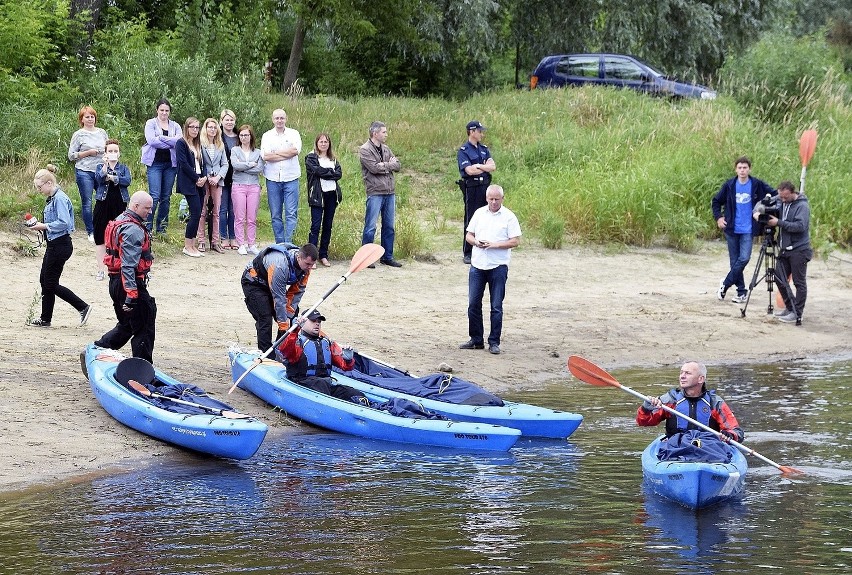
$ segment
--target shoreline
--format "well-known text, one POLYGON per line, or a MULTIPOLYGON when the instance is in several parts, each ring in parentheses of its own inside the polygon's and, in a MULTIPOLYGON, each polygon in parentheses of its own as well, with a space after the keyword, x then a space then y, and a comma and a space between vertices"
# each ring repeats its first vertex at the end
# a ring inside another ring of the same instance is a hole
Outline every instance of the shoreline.
MULTIPOLYGON (((852 267, 842 259, 816 259, 808 265, 809 297, 802 326, 782 324, 766 316, 767 296, 762 283, 755 291, 744 319, 736 305, 715 299, 715 288, 727 269, 727 252, 722 242, 705 242, 695 255, 663 249, 613 246, 568 246, 556 252, 527 244, 513 251, 505 304, 502 355, 457 349, 467 337, 467 268, 456 251, 438 251, 426 260, 407 259, 399 270, 381 266, 354 274, 321 307, 328 320, 323 326, 334 339, 417 374, 434 372, 442 361, 452 366, 454 375, 476 382, 492 392, 517 394, 558 381, 571 381, 565 365, 569 354, 583 355, 608 370, 674 366, 690 358, 712 366, 795 360, 844 361, 852 359, 852 305, 852 267)), ((0 435, 7 446, 0 455, 0 493, 28 493, 62 483, 138 468, 185 455, 171 447, 123 426, 101 409, 78 365, 80 350, 115 324, 105 282, 94 281, 94 247, 79 232, 74 239, 75 254, 66 266, 62 282, 95 307, 88 324, 78 328, 79 314, 58 300, 51 329, 23 327, 35 303, 41 257, 23 257, 14 252, 15 234, 0 233, 0 258, 9 272, 0 279, 0 289, 9 294, 0 302, 4 366, 0 371, 0 435)), ((225 395, 231 383, 226 357, 230 343, 253 348, 254 325, 243 301, 238 275, 248 260, 234 252, 195 259, 175 255, 156 258, 149 288, 159 305, 154 359, 160 369, 178 379, 200 385, 240 410, 257 416, 271 426, 266 442, 295 427, 248 392, 225 395)), ((315 270, 302 302, 311 305, 348 269, 349 261, 336 260, 331 268, 315 270)), ((752 278, 754 257, 745 277, 752 278)))

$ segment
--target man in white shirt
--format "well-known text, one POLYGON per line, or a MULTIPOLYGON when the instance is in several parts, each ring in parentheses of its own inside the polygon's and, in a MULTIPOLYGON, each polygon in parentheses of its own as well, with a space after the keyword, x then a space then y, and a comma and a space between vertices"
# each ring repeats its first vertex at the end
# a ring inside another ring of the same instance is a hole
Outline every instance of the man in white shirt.
POLYGON ((507 208, 503 206, 504 193, 502 187, 497 185, 490 185, 486 192, 487 205, 478 209, 474 214, 467 227, 466 241, 472 246, 471 265, 469 272, 469 295, 468 314, 470 340, 458 346, 462 349, 484 349, 484 334, 482 308, 482 302, 486 285, 489 287, 490 303, 490 332, 487 340, 489 352, 493 354, 499 354, 502 328, 502 306, 508 274, 508 267, 511 257, 511 249, 518 246, 520 242, 521 231, 517 217, 507 208))
POLYGON ((301 151, 302 143, 299 132, 286 126, 287 115, 283 109, 275 109, 272 114, 274 128, 264 133, 261 140, 261 152, 264 162, 264 176, 267 182, 267 193, 273 231, 276 243, 291 242, 297 223, 299 192, 299 181, 301 170, 298 156, 301 151))

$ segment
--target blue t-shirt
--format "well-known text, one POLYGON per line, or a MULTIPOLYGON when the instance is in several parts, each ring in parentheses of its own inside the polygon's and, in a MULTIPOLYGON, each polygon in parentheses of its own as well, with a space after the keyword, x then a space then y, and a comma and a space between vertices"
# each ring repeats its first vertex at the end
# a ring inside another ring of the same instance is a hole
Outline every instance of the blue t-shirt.
POLYGON ((741 183, 737 179, 735 192, 736 202, 734 225, 734 233, 739 234, 752 234, 752 213, 753 209, 752 202, 752 183, 750 178, 745 184, 741 183))

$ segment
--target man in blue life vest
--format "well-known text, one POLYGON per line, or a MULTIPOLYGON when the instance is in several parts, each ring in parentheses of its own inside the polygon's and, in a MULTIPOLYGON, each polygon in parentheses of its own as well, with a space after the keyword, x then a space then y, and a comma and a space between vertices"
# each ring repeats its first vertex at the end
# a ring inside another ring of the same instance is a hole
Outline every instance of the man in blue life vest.
POLYGON ((744 432, 739 426, 736 418, 723 399, 711 390, 707 390, 705 385, 707 370, 705 365, 697 362, 687 362, 681 368, 678 388, 672 389, 661 396, 645 402, 637 409, 636 423, 641 426, 655 426, 665 419, 666 423, 666 437, 671 437, 676 434, 699 428, 681 417, 677 417, 659 407, 664 404, 682 414, 698 421, 714 430, 719 431, 728 439, 743 442, 744 432))
POLYGON ((497 168, 487 146, 481 142, 486 128, 477 120, 473 120, 466 125, 468 140, 459 149, 457 155, 458 167, 461 179, 457 182, 462 192, 464 204, 463 247, 463 261, 467 264, 471 263, 472 246, 466 241, 467 227, 476 210, 486 205, 486 191, 492 179, 491 173, 497 168))
POLYGON ((351 371, 354 366, 354 349, 348 346, 344 348, 326 336, 321 330, 321 322, 326 319, 318 310, 314 310, 306 316, 301 316, 295 320, 300 326, 286 336, 276 351, 277 358, 286 364, 287 378, 293 382, 318 392, 341 399, 369 405, 367 398, 355 388, 335 383, 332 374, 332 367, 335 366, 345 371, 351 371))
POLYGON ((133 356, 144 359, 151 363, 155 337, 156 303, 147 290, 148 273, 153 262, 150 235, 145 223, 153 208, 153 199, 147 192, 139 191, 131 196, 127 209, 117 218, 108 224, 104 236, 106 253, 104 260, 109 277, 109 292, 118 322, 115 327, 95 342, 96 346, 117 350, 130 341, 133 356))
POLYGON ((742 156, 735 161, 736 176, 726 181, 711 201, 711 206, 718 228, 724 231, 729 254, 730 271, 720 282, 717 294, 718 300, 724 300, 727 290, 735 284, 738 294, 730 300, 736 304, 744 303, 747 298, 747 288, 745 284, 744 271, 750 259, 754 236, 760 233, 760 226, 752 218, 753 209, 767 194, 774 197, 778 192, 762 180, 750 176, 751 162, 748 157, 742 156))
POLYGON ((246 267, 241 277, 241 284, 245 297, 245 303, 255 321, 258 349, 265 351, 272 347, 272 332, 274 320, 277 324, 279 338, 290 326, 290 322, 297 313, 299 304, 306 288, 312 268, 318 258, 317 246, 307 243, 300 248, 290 243, 271 244, 262 250, 246 267))

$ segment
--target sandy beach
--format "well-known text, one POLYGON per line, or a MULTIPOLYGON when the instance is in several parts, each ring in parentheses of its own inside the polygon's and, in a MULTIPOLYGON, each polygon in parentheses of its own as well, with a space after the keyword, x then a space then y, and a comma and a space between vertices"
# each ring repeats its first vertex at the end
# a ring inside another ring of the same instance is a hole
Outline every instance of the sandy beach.
MULTIPOLYGON (((722 242, 704 243, 696 255, 661 249, 571 246, 558 251, 545 250, 526 240, 513 254, 504 309, 503 354, 460 350, 457 345, 467 339, 467 268, 456 251, 437 253, 427 261, 405 260, 403 269, 381 266, 354 274, 323 304, 324 328, 335 340, 418 374, 432 372, 444 361, 458 376, 478 382, 495 393, 516 392, 570 379, 565 366, 569 354, 580 354, 608 369, 636 366, 676 366, 691 357, 713 365, 819 357, 852 358, 852 259, 849 255, 810 262, 809 297, 803 325, 781 324, 765 314, 769 299, 762 283, 755 291, 744 319, 738 305, 715 299, 719 278, 727 272, 727 252, 722 242)), ((51 329, 25 327, 26 319, 40 310, 38 277, 43 249, 34 257, 22 257, 14 249, 18 234, 0 233, 2 362, 0 370, 0 492, 40 486, 139 465, 161 457, 188 457, 184 453, 130 430, 111 418, 98 404, 80 370, 79 352, 116 323, 105 283, 95 281, 94 248, 79 231, 74 237, 75 253, 66 266, 61 282, 96 307, 87 325, 78 328, 79 314, 64 302, 58 300, 51 329)), ((248 259, 232 251, 196 259, 162 252, 176 250, 159 246, 149 288, 159 307, 154 358, 156 366, 177 378, 198 384, 223 399, 231 380, 225 352, 230 344, 254 347, 254 324, 244 305, 238 277, 248 259)), ((282 419, 261 401, 240 390, 225 399, 240 410, 260 417, 272 427, 266 441, 292 429, 292 423, 282 419)), ((348 270, 349 261, 334 261, 332 267, 313 272, 302 309, 316 302, 348 270)), ((753 274, 754 256, 746 277, 753 274)))

